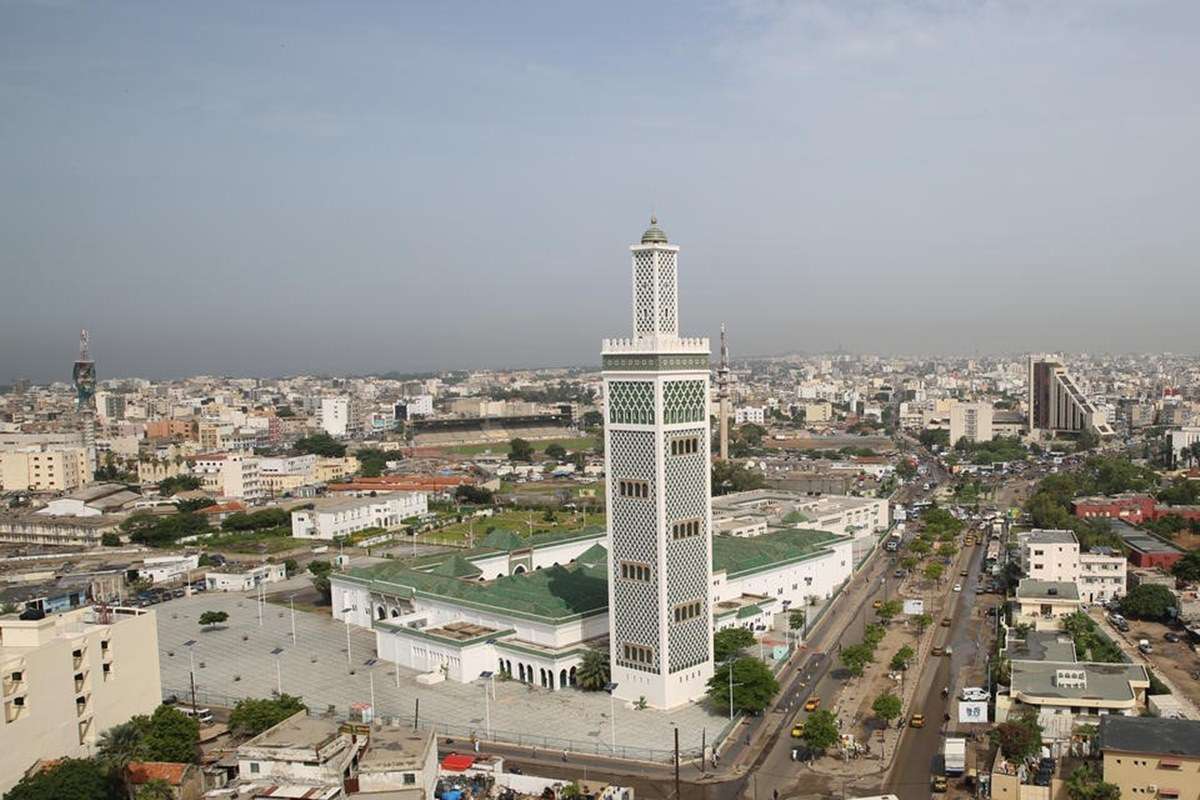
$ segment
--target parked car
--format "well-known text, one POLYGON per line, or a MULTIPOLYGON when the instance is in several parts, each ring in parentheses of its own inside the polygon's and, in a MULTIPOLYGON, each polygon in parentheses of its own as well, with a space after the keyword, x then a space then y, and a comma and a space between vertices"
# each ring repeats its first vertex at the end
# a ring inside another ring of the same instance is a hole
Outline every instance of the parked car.
POLYGON ((964 687, 960 693, 960 699, 969 702, 980 702, 990 700, 990 695, 983 688, 977 687, 964 687))
POLYGON ((803 737, 805 729, 805 725, 803 721, 801 721, 794 724, 791 729, 791 737, 799 739, 803 737))
POLYGON ((804 705, 804 711, 811 712, 817 710, 820 705, 821 701, 819 697, 810 697, 804 705))
POLYGON ((1182 637, 1177 634, 1173 632, 1168 632, 1164 635, 1164 639, 1168 642, 1175 643, 1182 641, 1182 637))
POLYGON ((960 583, 956 583, 953 587, 953 591, 956 592, 961 592, 962 590, 962 586, 960 583))
POLYGON ((1148 640, 1144 639, 1139 641, 1137 646, 1138 650, 1144 654, 1149 654, 1153 652, 1152 646, 1148 640))

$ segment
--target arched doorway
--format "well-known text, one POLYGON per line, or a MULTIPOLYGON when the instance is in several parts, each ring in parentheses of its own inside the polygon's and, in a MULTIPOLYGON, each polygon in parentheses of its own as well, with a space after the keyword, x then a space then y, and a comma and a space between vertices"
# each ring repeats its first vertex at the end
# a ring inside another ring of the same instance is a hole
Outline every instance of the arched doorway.
POLYGON ((559 688, 565 687, 568 683, 568 678, 567 671, 564 667, 564 669, 560 670, 559 679, 559 688))
POLYGON ((572 667, 569 672, 569 685, 573 687, 577 685, 576 676, 576 667, 572 667))
POLYGON ((521 574, 526 572, 526 568, 522 565, 518 565, 513 569, 513 574, 521 574))
POLYGON ((393 608, 390 613, 391 618, 396 618, 400 615, 398 609, 393 608))
POLYGON ((386 608, 382 605, 377 606, 377 617, 380 621, 386 619, 386 608))

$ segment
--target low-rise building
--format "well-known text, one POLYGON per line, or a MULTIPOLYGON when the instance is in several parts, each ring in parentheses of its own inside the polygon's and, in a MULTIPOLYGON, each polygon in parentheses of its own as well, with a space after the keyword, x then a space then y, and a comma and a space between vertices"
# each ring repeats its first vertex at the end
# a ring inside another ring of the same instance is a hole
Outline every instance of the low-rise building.
POLYGON ((0 491, 59 492, 71 491, 93 481, 93 459, 86 448, 44 444, 0 451, 0 491))
POLYGON ((1098 747, 1102 756, 1104 781, 1119 786, 1121 798, 1171 798, 1181 800, 1200 800, 1200 721, 1124 716, 1109 716, 1100 719, 1098 747))
POLYGON ((38 759, 81 758, 93 755, 99 734, 137 714, 150 714, 161 702, 157 629, 153 611, 118 608, 102 611, 86 608, 25 621, 12 614, 0 617, 0 674, 2 678, 3 712, 0 719, 0 792, 7 792, 38 759))
POLYGON ((1127 582, 1127 563, 1124 557, 1107 548, 1096 548, 1081 553, 1078 539, 1073 531, 1036 529, 1017 536, 1019 548, 1019 563, 1025 575, 1032 579, 1054 583, 1066 582, 1078 585, 1079 599, 1083 602, 1104 602, 1125 595, 1127 582))
POLYGON ((35 514, 0 514, 0 543, 39 545, 78 545, 93 547, 100 545, 103 534, 117 532, 122 518, 108 515, 84 517, 58 517, 35 514))
POLYGON ((192 471, 201 481, 204 491, 223 497, 244 500, 251 503, 261 500, 265 494, 260 482, 258 457, 242 452, 209 453, 197 456, 192 461, 192 471))
POLYGON ((215 570, 205 572, 205 583, 208 591, 250 591, 262 584, 275 583, 286 579, 286 567, 282 564, 243 565, 232 561, 215 570))
POLYGON ((370 731, 366 749, 358 761, 358 797, 369 800, 375 797, 388 798, 396 797, 433 800, 438 779, 438 763, 437 744, 432 728, 424 733, 396 728, 383 728, 370 731), (404 792, 412 794, 393 794, 404 792))
POLYGON ((306 716, 308 712, 300 711, 241 745, 237 749, 238 779, 247 782, 268 780, 318 787, 336 786, 340 789, 353 774, 359 754, 366 742, 366 737, 359 739, 352 732, 342 730, 335 721, 306 716))
POLYGON ((428 513, 426 494, 418 492, 392 492, 373 496, 345 497, 317 500, 312 508, 304 508, 293 511, 291 516, 293 537, 314 539, 333 540, 369 528, 391 529, 400 526, 405 519, 428 513))
POLYGON ((1019 582, 1013 604, 1013 624, 1030 624, 1036 630, 1058 630, 1061 626, 1061 620, 1079 610, 1080 602, 1077 584, 1070 582, 1052 582, 1028 578, 1024 578, 1019 582))

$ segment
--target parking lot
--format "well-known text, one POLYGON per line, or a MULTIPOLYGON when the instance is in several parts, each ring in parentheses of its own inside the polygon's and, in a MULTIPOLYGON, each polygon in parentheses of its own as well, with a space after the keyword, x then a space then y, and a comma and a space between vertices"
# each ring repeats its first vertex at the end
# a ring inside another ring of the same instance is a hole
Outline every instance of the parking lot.
MULTIPOLYGON (((417 672, 374 661, 374 633, 345 625, 325 615, 298 610, 295 614, 296 642, 292 641, 292 615, 286 605, 263 604, 260 624, 259 605, 252 593, 203 593, 151 606, 157 614, 162 686, 186 699, 193 663, 201 704, 214 704, 225 698, 266 697, 278 688, 301 697, 314 712, 333 707, 335 715, 345 716, 351 703, 374 703, 377 715, 411 719, 419 698, 421 719, 447 724, 452 735, 485 737, 489 721, 496 738, 552 749, 608 753, 613 737, 609 697, 604 693, 570 689, 554 692, 511 681, 494 682, 494 699, 485 697, 483 682, 463 684, 448 681, 431 687, 416 683, 417 672), (197 623, 202 612, 211 610, 229 613, 229 622, 207 630, 197 623), (347 633, 351 652, 347 658, 347 633)), ((728 721, 723 714, 712 714, 702 705, 690 705, 671 712, 625 708, 617 704, 615 733, 618 755, 645 757, 637 748, 656 750, 656 757, 664 761, 678 725, 682 750, 698 749, 705 736, 710 744, 728 721)), ((305 577, 272 586, 273 593, 301 590, 309 586, 305 577)))

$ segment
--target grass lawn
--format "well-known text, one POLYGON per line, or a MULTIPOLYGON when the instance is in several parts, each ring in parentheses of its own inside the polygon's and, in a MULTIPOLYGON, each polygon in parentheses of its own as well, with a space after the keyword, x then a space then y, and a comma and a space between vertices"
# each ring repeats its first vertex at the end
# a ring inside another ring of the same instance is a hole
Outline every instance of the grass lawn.
MULTIPOLYGON (((605 515, 601 513, 575 514, 563 511, 556 512, 556 522, 547 522, 540 511, 499 511, 491 517, 477 518, 474 522, 474 537, 476 544, 485 536, 489 528, 501 528, 513 530, 524 536, 528 536, 531 530, 535 533, 574 531, 589 525, 603 526, 605 522, 605 515)), ((468 539, 472 527, 464 521, 430 533, 440 541, 464 541, 468 539)))
POLYGON ((295 538, 274 533, 238 532, 229 532, 202 539, 195 543, 209 550, 224 551, 239 553, 274 553, 306 547, 306 543, 295 538))
MULTIPOLYGON (((586 436, 585 437, 538 440, 530 440, 531 445, 536 452, 544 452, 545 448, 552 444, 559 444, 569 452, 580 450, 590 451, 597 445, 598 437, 586 436)), ((509 450, 508 442, 496 442, 492 443, 475 444, 455 446, 444 448, 449 452, 466 455, 475 455, 490 451, 497 454, 507 454, 509 450)))

